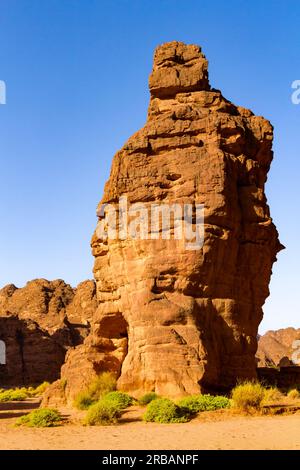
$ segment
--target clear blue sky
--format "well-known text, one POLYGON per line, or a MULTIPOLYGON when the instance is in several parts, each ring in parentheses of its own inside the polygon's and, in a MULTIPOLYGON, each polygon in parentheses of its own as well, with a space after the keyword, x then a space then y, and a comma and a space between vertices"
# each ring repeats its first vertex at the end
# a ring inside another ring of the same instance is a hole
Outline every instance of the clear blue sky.
POLYGON ((275 157, 267 186, 267 193, 274 220, 278 227, 281 241, 288 248, 279 254, 271 285, 271 296, 267 301, 261 331, 292 325, 300 327, 299 245, 300 145, 300 106, 291 104, 291 83, 300 77, 300 1, 255 0, 250 2, 238 0, 150 0, 0 0, 0 80, 5 80, 7 87, 7 104, 0 106, 0 153, 1 157, 0 186, 1 229, 0 236, 0 286, 12 282, 21 287, 32 278, 43 277, 50 279, 62 278, 73 285, 92 276, 92 259, 89 246, 90 238, 96 223, 95 208, 101 197, 104 183, 108 176, 112 157, 130 135, 145 123, 149 96, 147 86, 154 48, 164 41, 177 40, 201 45, 210 63, 210 81, 213 86, 222 90, 224 95, 235 103, 247 107, 271 120, 275 128, 275 157))

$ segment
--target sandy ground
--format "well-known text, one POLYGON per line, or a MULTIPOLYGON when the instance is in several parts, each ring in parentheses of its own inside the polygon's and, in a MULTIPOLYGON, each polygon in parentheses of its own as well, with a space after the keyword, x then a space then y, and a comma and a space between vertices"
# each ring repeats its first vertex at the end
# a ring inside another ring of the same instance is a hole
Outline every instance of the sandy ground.
MULTIPOLYGON (((16 418, 38 405, 33 401, 14 404, 0 404, 0 449, 87 449, 104 450, 158 449, 162 450, 201 449, 300 449, 300 413, 281 416, 250 417, 236 416, 227 412, 204 413, 189 423, 168 425, 149 423, 144 423, 138 420, 142 410, 133 408, 126 412, 120 425, 114 426, 85 427, 76 423, 81 416, 68 415, 69 420, 74 421, 61 427, 51 428, 17 428, 13 426, 16 418)), ((67 416, 68 410, 62 410, 67 416)))

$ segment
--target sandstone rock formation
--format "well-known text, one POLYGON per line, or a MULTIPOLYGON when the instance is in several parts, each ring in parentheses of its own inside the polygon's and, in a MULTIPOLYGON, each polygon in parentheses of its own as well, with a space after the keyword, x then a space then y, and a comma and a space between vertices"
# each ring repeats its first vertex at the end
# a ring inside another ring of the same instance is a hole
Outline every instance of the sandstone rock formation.
POLYGON ((96 308, 95 281, 84 281, 75 290, 61 280, 51 281, 39 279, 27 283, 26 287, 18 289, 13 285, 9 285, 0 290, 0 340, 4 341, 6 346, 6 365, 0 365, 0 386, 40 383, 45 380, 52 381, 59 377, 61 367, 64 361, 67 349, 82 343, 89 332, 89 326, 96 308))
MULTIPOLYGON (((257 331, 263 315, 262 307, 269 292, 268 287, 273 263, 281 246, 267 204, 264 188, 273 155, 272 150, 273 128, 268 121, 225 99, 220 91, 210 87, 208 76, 208 63, 199 46, 170 42, 156 48, 149 84, 151 97, 147 121, 144 127, 132 136, 114 157, 110 174, 99 209, 108 202, 118 208, 119 197, 126 196, 130 204, 143 203, 150 211, 151 204, 205 204, 204 245, 200 250, 187 250, 184 240, 170 239, 154 239, 124 238, 106 239, 96 230, 92 240, 92 248, 95 259, 94 271, 99 305, 95 315, 91 333, 82 345, 68 352, 66 363, 62 370, 62 377, 67 380, 67 394, 69 398, 102 370, 113 370, 118 376, 118 387, 137 396, 152 389, 161 395, 176 396, 207 390, 225 390, 239 378, 251 378, 256 376, 255 354, 257 347, 257 331)), ((193 217, 193 229, 198 220, 193 217)), ((171 233, 175 229, 172 219, 171 233)))
POLYGON ((293 364, 296 365, 300 365, 300 329, 291 328, 280 329, 275 331, 269 331, 260 337, 258 343, 258 349, 256 355, 258 362, 258 366, 261 367, 288 366, 293 365, 292 358, 293 353, 299 351, 297 357, 299 360, 299 364, 293 364), (296 340, 299 340, 299 345, 293 348, 293 345, 296 340))
POLYGON ((46 331, 40 328, 38 324, 32 320, 22 320, 15 316, 0 317, 0 339, 5 342, 6 348, 6 364, 0 364, 0 387, 27 385, 37 384, 41 383, 45 380, 50 382, 57 379, 66 354, 66 346, 56 340, 46 331))

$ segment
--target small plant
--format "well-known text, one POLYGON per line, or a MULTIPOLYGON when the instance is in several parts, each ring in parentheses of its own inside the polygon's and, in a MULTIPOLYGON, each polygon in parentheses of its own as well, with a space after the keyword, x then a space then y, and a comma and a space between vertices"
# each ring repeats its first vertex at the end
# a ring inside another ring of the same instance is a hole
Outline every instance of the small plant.
POLYGON ((25 387, 25 390, 29 398, 35 397, 35 388, 31 386, 26 389, 25 387))
POLYGON ((10 390, 5 390, 0 393, 0 402, 17 401, 23 401, 27 399, 28 395, 24 390, 20 389, 8 389, 10 390))
POLYGON ((35 410, 27 414, 20 417, 16 422, 16 426, 40 427, 52 427, 57 426, 62 422, 62 417, 58 410, 49 408, 40 408, 42 409, 35 410))
POLYGON ((88 391, 84 391, 79 393, 78 393, 75 398, 73 403, 76 408, 80 410, 85 410, 87 409, 97 401, 93 399, 91 395, 88 391))
POLYGON ((44 382, 36 388, 32 387, 27 387, 29 388, 24 387, 12 389, 5 390, 3 389, 0 390, 0 402, 7 401, 23 401, 29 398, 40 396, 41 396, 49 385, 50 385, 49 382, 44 382))
POLYGON ((222 396, 202 395, 196 395, 192 396, 189 396, 182 399, 178 402, 179 406, 193 413, 201 412, 206 411, 213 411, 218 409, 229 408, 230 406, 230 400, 226 397, 222 396))
POLYGON ((300 394, 298 390, 297 389, 293 389, 289 391, 287 395, 288 397, 289 398, 293 400, 299 400, 300 398, 300 394))
POLYGON ((190 413, 186 410, 180 407, 170 400, 166 398, 158 398, 150 402, 143 417, 146 422, 169 423, 180 423, 189 421, 190 417, 190 413))
POLYGON ((86 389, 78 393, 74 400, 74 406, 79 409, 83 410, 89 408, 93 404, 100 400, 107 394, 115 390, 116 386, 116 380, 115 376, 108 372, 103 372, 100 376, 96 377, 86 389))
POLYGON ((248 412, 252 410, 258 410, 261 408, 262 402, 265 396, 265 389, 260 383, 252 381, 247 381, 236 386, 232 391, 232 396, 233 406, 238 409, 243 411, 248 412))
POLYGON ((115 403, 103 400, 101 400, 91 406, 88 411, 85 419, 84 424, 91 426, 100 425, 109 425, 116 424, 121 415, 121 411, 119 407, 115 403))
POLYGON ((35 395, 33 396, 39 396, 43 395, 43 394, 48 387, 49 387, 50 383, 46 381, 44 381, 44 382, 35 388, 32 393, 35 395))
POLYGON ((264 397, 263 401, 267 403, 277 402, 283 399, 283 395, 277 387, 271 387, 266 389, 265 390, 264 397))
POLYGON ((95 379, 93 381, 88 388, 91 395, 95 400, 99 400, 100 399, 106 394, 116 389, 116 379, 114 375, 109 372, 104 372, 99 376, 95 379))
POLYGON ((145 406, 149 404, 151 402, 160 397, 154 392, 150 392, 145 394, 139 399, 138 403, 142 406, 145 406))
POLYGON ((107 394, 103 397, 103 401, 115 404, 118 408, 123 409, 127 408, 129 406, 133 403, 133 398, 131 397, 127 394, 119 391, 112 391, 107 394))

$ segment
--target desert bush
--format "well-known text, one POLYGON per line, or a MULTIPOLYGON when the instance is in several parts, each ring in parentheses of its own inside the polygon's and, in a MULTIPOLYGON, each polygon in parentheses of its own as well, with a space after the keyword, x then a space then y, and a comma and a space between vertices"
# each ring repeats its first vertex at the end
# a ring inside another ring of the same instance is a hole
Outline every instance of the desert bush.
POLYGON ((95 400, 99 400, 100 399, 106 394, 116 389, 116 379, 114 375, 109 372, 104 372, 95 379, 92 382, 88 388, 89 391, 91 395, 95 400))
POLYGON ((80 410, 85 410, 87 409, 96 402, 88 391, 84 391, 79 393, 78 393, 75 398, 73 403, 74 407, 75 407, 80 410))
POLYGON ((221 396, 203 395, 195 395, 186 397, 180 400, 178 403, 179 406, 191 412, 191 413, 195 413, 205 411, 213 411, 218 409, 229 408, 230 406, 230 401, 227 397, 221 396))
POLYGON ((112 391, 105 395, 104 395, 103 399, 105 402, 114 403, 118 408, 123 409, 127 408, 129 406, 133 403, 133 398, 128 395, 128 394, 118 391, 112 391))
POLYGON ((103 372, 100 376, 96 377, 86 389, 78 393, 75 398, 73 404, 76 408, 81 409, 86 409, 90 406, 94 404, 101 399, 107 394, 115 390, 116 386, 116 379, 114 375, 108 372, 103 372))
POLYGON ((296 400, 300 399, 300 394, 298 390, 296 389, 291 389, 288 393, 288 395, 287 393, 288 398, 295 400, 296 400))
POLYGON ((24 390, 20 389, 8 389, 10 390, 5 390, 0 393, 0 402, 17 401, 23 401, 27 399, 28 397, 27 393, 24 390))
POLYGON ((59 425, 62 420, 62 417, 58 410, 49 408, 42 408, 33 411, 27 414, 20 417, 16 422, 16 426, 40 427, 51 427, 59 425))
POLYGON ((101 425, 108 425, 117 424, 118 420, 121 415, 121 410, 115 403, 103 400, 101 400, 89 407, 84 423, 85 424, 90 426, 101 425))
POLYGON ((238 409, 247 412, 251 410, 258 410, 261 408, 262 402, 265 396, 265 392, 266 390, 260 383, 252 381, 247 381, 237 385, 232 391, 232 398, 233 406, 238 409))
POLYGON ((29 398, 40 396, 43 394, 46 389, 50 384, 48 382, 44 382, 36 388, 32 387, 27 387, 29 388, 24 387, 4 390, 4 389, 0 390, 0 402, 7 401, 23 401, 29 398))
POLYGON ((277 387, 271 387, 266 389, 265 389, 263 401, 267 403, 282 401, 283 395, 277 387))
POLYGON ((32 394, 33 392, 34 396, 39 396, 43 395, 43 394, 50 384, 49 382, 45 381, 42 383, 34 389, 33 388, 32 394))
POLYGON ((148 422, 167 423, 180 423, 189 421, 190 417, 190 414, 187 410, 180 407, 170 400, 166 398, 158 398, 151 401, 148 405, 145 413, 143 419, 148 422))
POLYGON ((154 392, 150 392, 145 394, 138 400, 138 402, 141 406, 145 406, 149 404, 151 402, 160 397, 154 392))
POLYGON ((26 393, 27 394, 29 398, 34 397, 35 397, 35 388, 31 386, 27 388, 24 388, 26 393))

